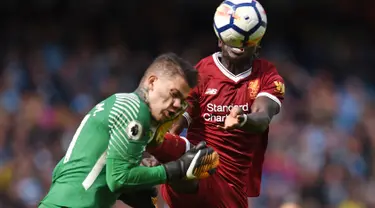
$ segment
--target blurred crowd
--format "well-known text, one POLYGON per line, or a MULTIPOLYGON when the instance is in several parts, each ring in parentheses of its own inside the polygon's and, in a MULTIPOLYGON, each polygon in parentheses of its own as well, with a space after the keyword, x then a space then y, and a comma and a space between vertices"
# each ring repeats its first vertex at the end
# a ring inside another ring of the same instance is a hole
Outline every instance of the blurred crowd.
MULTIPOLYGON (((2 14, 0 38, 0 134, 0 208, 34 208, 49 189, 53 167, 63 155, 82 117, 97 102, 116 92, 128 92, 134 90, 145 68, 157 54, 168 51, 176 52, 193 63, 217 50, 215 36, 212 30, 212 15, 218 3, 209 1, 198 7, 183 1, 167 1, 167 7, 155 2, 147 2, 147 6, 133 2, 108 4, 98 0, 88 6, 72 1, 67 5, 55 0, 52 6, 44 1, 38 1, 41 6, 20 9, 9 1, 5 1, 12 10, 2 14)), ((261 55, 274 63, 286 81, 286 96, 281 113, 275 118, 271 126, 269 145, 263 172, 262 194, 259 198, 249 200, 252 207, 261 208, 279 207, 284 203, 295 203, 307 208, 354 208, 375 207, 375 88, 371 83, 375 78, 370 71, 375 67, 374 24, 370 18, 347 12, 349 1, 337 11, 322 8, 320 15, 313 14, 315 6, 298 8, 286 14, 285 5, 272 10, 271 1, 261 1, 269 14, 269 29, 263 43, 261 55), (327 20, 324 15, 335 14, 327 20)))

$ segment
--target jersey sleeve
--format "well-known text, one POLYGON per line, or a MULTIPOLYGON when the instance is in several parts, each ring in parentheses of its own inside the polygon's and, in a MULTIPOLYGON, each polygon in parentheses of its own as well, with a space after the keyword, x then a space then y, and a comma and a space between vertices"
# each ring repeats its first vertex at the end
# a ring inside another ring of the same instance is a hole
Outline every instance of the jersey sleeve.
POLYGON ((186 138, 181 136, 168 133, 166 133, 164 137, 164 142, 157 146, 148 146, 147 148, 147 152, 148 152, 154 156, 159 162, 164 163, 165 163, 176 160, 179 158, 186 152, 190 149, 190 143, 186 138))
POLYGON ((269 69, 265 72, 261 79, 261 87, 259 92, 257 95, 257 97, 265 96, 276 102, 280 107, 284 99, 285 90, 285 86, 283 78, 281 77, 274 66, 270 64, 269 69))
POLYGON ((201 93, 201 91, 203 88, 203 83, 204 83, 202 74, 199 69, 201 68, 203 64, 203 60, 202 60, 194 67, 198 70, 199 76, 199 81, 197 86, 191 90, 188 96, 187 101, 189 105, 189 106, 186 111, 183 115, 187 121, 189 126, 192 122, 192 121, 198 117, 199 117, 199 110, 200 106, 199 105, 199 101, 201 93))
POLYGON ((148 122, 141 118, 142 113, 141 110, 140 101, 131 97, 125 97, 120 99, 116 98, 108 117, 108 119, 110 138, 107 153, 106 179, 110 190, 114 192, 120 190, 148 187, 164 183, 167 179, 165 170, 162 166, 148 167, 140 166, 140 162, 144 151, 148 141, 144 135, 148 122))

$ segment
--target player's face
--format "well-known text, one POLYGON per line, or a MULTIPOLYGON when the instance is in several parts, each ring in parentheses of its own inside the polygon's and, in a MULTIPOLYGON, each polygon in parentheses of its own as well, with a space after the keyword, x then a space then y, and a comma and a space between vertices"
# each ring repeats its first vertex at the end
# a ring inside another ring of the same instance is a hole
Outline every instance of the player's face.
POLYGON ((185 79, 181 76, 177 75, 173 77, 163 77, 165 76, 158 77, 154 76, 149 84, 149 103, 151 110, 152 115, 155 120, 162 122, 173 118, 187 108, 187 104, 185 100, 187 98, 190 88, 188 84, 185 79))
POLYGON ((219 47, 221 48, 222 52, 222 56, 232 62, 237 62, 235 63, 241 62, 245 62, 253 60, 251 59, 254 54, 256 51, 256 46, 247 47, 243 48, 237 48, 231 47, 222 43, 223 42, 219 41, 219 47))

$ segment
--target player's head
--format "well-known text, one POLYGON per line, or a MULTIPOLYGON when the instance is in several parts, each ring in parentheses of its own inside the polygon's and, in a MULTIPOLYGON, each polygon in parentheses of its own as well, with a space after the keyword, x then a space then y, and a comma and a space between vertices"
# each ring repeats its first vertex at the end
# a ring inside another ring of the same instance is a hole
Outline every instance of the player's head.
POLYGON ((222 53, 222 57, 226 59, 231 62, 237 63, 241 63, 245 64, 253 61, 253 59, 257 57, 259 53, 260 48, 260 44, 258 43, 252 46, 250 46, 242 48, 237 48, 229 46, 225 44, 220 40, 219 41, 218 45, 221 49, 222 53))
POLYGON ((198 78, 198 74, 194 67, 189 63, 173 53, 166 53, 156 58, 146 71, 141 81, 140 88, 143 88, 145 92, 145 99, 149 106, 154 119, 158 121, 165 121, 173 118, 186 109, 187 105, 185 100, 191 88, 196 86, 198 78))
POLYGON ((265 10, 259 2, 255 0, 224 0, 216 9, 213 20, 213 27, 216 35, 219 39, 219 46, 222 51, 222 57, 227 63, 230 62, 238 65, 242 63, 248 65, 257 55, 260 47, 260 42, 266 32, 267 24, 267 16, 265 10))

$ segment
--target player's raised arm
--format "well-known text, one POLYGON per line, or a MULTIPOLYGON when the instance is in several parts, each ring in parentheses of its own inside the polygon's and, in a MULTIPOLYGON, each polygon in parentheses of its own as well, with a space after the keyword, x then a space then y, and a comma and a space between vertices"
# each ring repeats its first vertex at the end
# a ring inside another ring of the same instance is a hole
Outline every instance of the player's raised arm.
POLYGON ((275 67, 270 64, 269 72, 264 74, 262 82, 264 83, 254 102, 251 107, 251 113, 243 116, 241 120, 241 125, 243 129, 251 131, 260 132, 265 131, 268 127, 274 115, 280 112, 281 104, 284 98, 285 88, 284 81, 282 77, 278 73, 275 67))
POLYGON ((255 100, 251 107, 251 113, 247 114, 244 114, 241 108, 237 107, 233 108, 228 116, 225 121, 224 126, 219 126, 217 127, 223 130, 230 130, 240 128, 246 131, 257 133, 261 133, 265 131, 268 127, 274 115, 279 113, 284 96, 285 90, 284 80, 282 78, 277 72, 274 66, 271 65, 268 72, 262 77, 262 87, 255 100))

